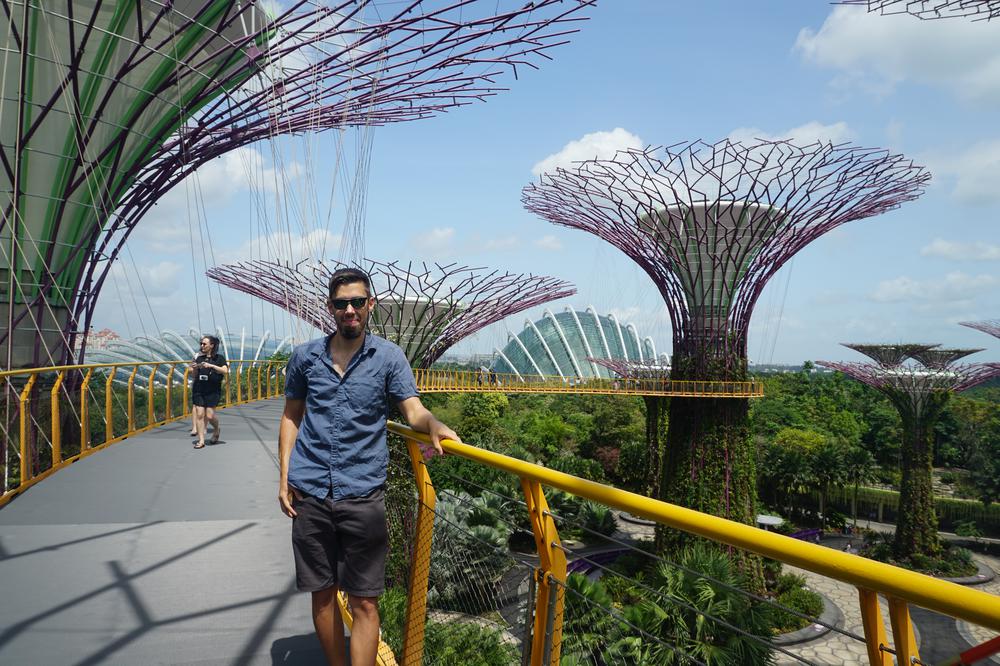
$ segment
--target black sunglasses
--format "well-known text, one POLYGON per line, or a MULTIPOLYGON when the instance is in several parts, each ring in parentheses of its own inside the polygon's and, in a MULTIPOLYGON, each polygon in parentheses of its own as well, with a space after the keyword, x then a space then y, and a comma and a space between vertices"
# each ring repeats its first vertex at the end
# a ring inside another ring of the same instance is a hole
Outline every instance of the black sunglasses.
POLYGON ((338 299, 331 299, 332 308, 339 310, 345 310, 349 304, 356 310, 365 306, 368 301, 368 297, 354 297, 356 298, 338 299))

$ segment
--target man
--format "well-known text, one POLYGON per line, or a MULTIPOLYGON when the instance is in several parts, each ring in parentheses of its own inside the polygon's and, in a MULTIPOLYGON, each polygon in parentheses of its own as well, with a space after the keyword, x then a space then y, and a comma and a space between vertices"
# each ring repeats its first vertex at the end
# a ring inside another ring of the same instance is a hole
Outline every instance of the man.
POLYGON ((435 418, 420 402, 413 374, 400 347, 366 331, 373 303, 368 276, 358 269, 339 269, 330 278, 328 304, 336 325, 337 332, 297 347, 287 365, 286 401, 279 432, 279 503, 282 511, 293 519, 292 538, 298 590, 312 592, 312 614, 316 632, 330 665, 343 666, 346 655, 342 621, 335 597, 340 588, 348 594, 353 617, 350 652, 352 666, 374 665, 379 641, 378 598, 384 590, 384 570, 388 544, 383 488, 386 481, 388 455, 386 424, 389 405, 395 403, 411 428, 431 435, 434 453, 441 454, 440 439, 460 440, 453 431, 435 418))

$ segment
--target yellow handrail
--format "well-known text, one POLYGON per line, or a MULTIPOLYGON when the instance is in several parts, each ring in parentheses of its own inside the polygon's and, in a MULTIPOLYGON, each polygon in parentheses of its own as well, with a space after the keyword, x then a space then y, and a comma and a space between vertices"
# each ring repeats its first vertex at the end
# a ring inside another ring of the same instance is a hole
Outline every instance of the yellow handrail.
POLYGON ((603 394, 728 398, 755 398, 763 396, 763 384, 758 381, 735 382, 731 381, 675 380, 665 378, 651 379, 638 379, 624 378, 618 379, 506 374, 477 371, 464 371, 415 368, 414 373, 419 390, 425 393, 442 392, 548 393, 603 394))
MULTIPOLYGON (((5 506, 13 497, 67 465, 144 430, 188 416, 188 395, 189 361, 145 361, 132 363, 84 364, 4 371, 0 372, 0 376, 8 381, 15 377, 25 378, 25 383, 15 399, 19 402, 20 468, 20 479, 16 487, 3 489, 0 499, 0 507, 5 506), (52 446, 52 462, 48 469, 33 470, 32 465, 32 453, 29 444, 45 426, 32 420, 30 414, 33 391, 40 374, 58 373, 50 390, 51 399, 48 438, 52 446), (85 375, 80 385, 80 451, 75 455, 64 458, 62 449, 61 416, 61 404, 58 397, 69 371, 84 371, 85 375), (89 403, 90 382, 95 371, 106 371, 104 411, 105 423, 105 437, 103 443, 94 446, 90 440, 89 403), (127 424, 124 432, 116 433, 114 425, 115 407, 113 386, 117 372, 122 369, 131 370, 127 381, 126 410, 127 424), (146 379, 148 394, 147 423, 139 428, 135 422, 135 379, 141 367, 151 367, 150 373, 146 379), (180 367, 184 367, 183 405, 182 414, 174 416, 170 403, 173 387, 173 373, 180 367), (163 420, 156 421, 155 397, 158 390, 164 390, 167 404, 163 420), (157 386, 156 375, 161 365, 168 366, 166 386, 157 386)), ((267 365, 269 374, 284 366, 285 361, 262 361, 260 367, 267 365)), ((248 373, 247 402, 255 397, 249 386, 251 379, 248 373)), ((262 396, 259 388, 256 396, 262 396)))
MULTIPOLYGON (((555 488, 721 543, 769 557, 867 590, 871 590, 1000 632, 1000 597, 942 580, 732 521, 663 502, 457 442, 444 439, 442 446, 446 452, 555 488)), ((390 421, 389 430, 406 438, 429 442, 429 436, 390 421)))

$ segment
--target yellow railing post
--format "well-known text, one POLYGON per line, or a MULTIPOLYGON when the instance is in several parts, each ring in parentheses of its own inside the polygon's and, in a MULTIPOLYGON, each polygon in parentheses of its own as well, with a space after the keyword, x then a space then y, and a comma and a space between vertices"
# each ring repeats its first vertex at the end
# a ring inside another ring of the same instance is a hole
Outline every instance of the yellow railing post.
POLYGON ((240 404, 242 401, 242 362, 237 362, 236 364, 237 368, 236 373, 236 404, 240 404))
POLYGON ((31 468, 29 459, 28 442, 28 407, 30 400, 30 394, 37 379, 37 374, 32 372, 19 397, 19 424, 20 446, 20 485, 30 480, 31 474, 31 468))
POLYGON ((88 399, 89 385, 93 372, 94 368, 89 368, 86 373, 81 385, 80 400, 80 413, 81 429, 80 450, 81 454, 89 448, 90 437, 89 418, 89 404, 88 399))
POLYGON ((521 484, 526 500, 540 561, 535 573, 537 589, 530 662, 532 666, 554 666, 559 665, 564 601, 564 588, 567 576, 567 562, 565 553, 562 549, 554 521, 549 512, 540 482, 521 478, 521 484))
POLYGON ((105 408, 106 436, 105 443, 109 443, 114 438, 113 415, 113 389, 112 384, 116 371, 116 367, 110 367, 108 375, 105 385, 105 408))
POLYGON ((170 363, 168 366, 167 378, 165 388, 165 420, 168 421, 172 418, 172 406, 171 402, 172 398, 172 382, 176 364, 170 363))
POLYGON ((257 366, 257 399, 259 400, 263 398, 262 379, 262 374, 263 366, 259 364, 257 366))
POLYGON ((892 660, 890 654, 882 650, 882 646, 887 644, 887 637, 878 599, 877 592, 858 587, 863 630, 865 637, 868 656, 870 666, 892 666, 892 660))
POLYGON ((419 499, 413 545, 413 553, 410 569, 410 581, 407 599, 406 624, 404 630, 401 662, 402 666, 418 666, 423 663, 423 655, 426 617, 427 613, 426 608, 436 496, 429 473, 422 460, 422 455, 418 443, 410 439, 406 439, 419 499))
POLYGON ((129 378, 127 386, 127 433, 130 434, 135 431, 134 410, 134 381, 140 366, 136 365, 133 370, 129 378))
POLYGON ((896 652, 896 661, 898 665, 909 665, 918 662, 914 660, 919 660, 919 656, 912 623, 906 601, 889 595, 888 601, 890 621, 893 634, 893 646, 896 652))
POLYGON ((147 426, 152 426, 155 422, 154 391, 154 381, 156 372, 159 364, 154 363, 148 379, 148 398, 147 421, 147 426))
POLYGON ((50 395, 51 440, 52 448, 52 465, 54 466, 62 461, 60 412, 58 394, 64 379, 65 370, 59 372, 51 390, 50 395))
POLYGON ((189 400, 188 396, 189 386, 189 378, 191 370, 190 366, 186 367, 185 368, 183 376, 182 401, 182 416, 185 417, 189 415, 189 400))

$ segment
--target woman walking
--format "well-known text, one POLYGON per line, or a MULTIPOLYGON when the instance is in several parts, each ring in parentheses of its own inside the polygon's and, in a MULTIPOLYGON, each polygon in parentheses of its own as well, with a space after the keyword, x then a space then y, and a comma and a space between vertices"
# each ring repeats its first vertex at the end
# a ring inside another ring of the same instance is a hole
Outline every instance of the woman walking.
POLYGON ((210 443, 214 444, 218 442, 220 434, 220 426, 215 410, 221 399, 221 388, 223 376, 230 372, 225 357, 218 353, 219 340, 216 336, 205 335, 200 342, 200 352, 196 357, 192 365, 194 380, 192 389, 194 422, 198 438, 193 448, 199 449, 205 447, 205 436, 208 424, 212 423, 213 431, 210 443))

